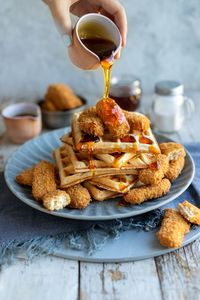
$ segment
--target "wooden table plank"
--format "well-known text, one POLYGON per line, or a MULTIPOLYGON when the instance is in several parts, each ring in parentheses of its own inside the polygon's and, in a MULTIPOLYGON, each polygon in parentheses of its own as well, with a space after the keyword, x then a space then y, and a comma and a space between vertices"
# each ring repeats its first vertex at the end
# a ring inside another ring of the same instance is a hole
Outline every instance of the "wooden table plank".
POLYGON ((28 263, 24 260, 18 258, 12 265, 3 267, 0 273, 0 299, 3 300, 48 300, 53 300, 57 299, 61 300, 74 299, 78 299, 78 262, 70 260, 67 260, 56 257, 48 256, 46 257, 37 258, 33 263, 28 263))

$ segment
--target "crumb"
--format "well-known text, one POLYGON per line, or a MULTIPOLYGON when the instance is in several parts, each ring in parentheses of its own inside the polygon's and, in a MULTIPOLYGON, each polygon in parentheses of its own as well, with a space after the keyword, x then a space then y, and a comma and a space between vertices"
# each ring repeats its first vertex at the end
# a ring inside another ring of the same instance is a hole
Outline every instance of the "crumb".
POLYGON ((60 190, 55 190, 57 191, 50 192, 44 195, 43 198, 42 197, 44 207, 51 211, 55 211, 62 209, 68 205, 69 205, 70 201, 70 198, 68 194, 64 191, 60 190))

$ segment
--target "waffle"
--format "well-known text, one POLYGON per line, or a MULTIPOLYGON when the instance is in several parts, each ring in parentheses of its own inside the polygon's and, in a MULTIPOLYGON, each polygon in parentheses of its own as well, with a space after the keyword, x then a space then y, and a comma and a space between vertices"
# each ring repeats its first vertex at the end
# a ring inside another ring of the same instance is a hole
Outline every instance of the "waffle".
POLYGON ((103 189, 96 186, 87 181, 86 180, 83 184, 88 190, 94 200, 98 201, 102 201, 106 200, 111 199, 122 196, 122 194, 108 190, 103 189))
POLYGON ((72 146, 68 144, 63 144, 60 149, 64 157, 68 156, 73 166, 73 169, 70 165, 70 170, 74 169, 74 172, 86 172, 90 171, 95 168, 96 172, 100 169, 111 168, 115 168, 116 170, 129 169, 141 169, 146 168, 152 163, 156 162, 156 156, 152 154, 148 153, 134 154, 136 153, 125 153, 103 154, 99 154, 89 155, 86 153, 75 152, 72 146))
POLYGON ((89 180, 90 183, 96 186, 107 190, 116 192, 121 193, 126 193, 137 183, 138 179, 138 177, 134 175, 112 175, 114 176, 99 177, 91 178, 93 179, 89 180))
POLYGON ((92 178, 105 176, 116 175, 121 175, 128 174, 137 175, 138 171, 135 169, 131 168, 127 170, 126 169, 114 168, 101 168, 87 169, 87 171, 83 172, 75 172, 75 170, 74 166, 71 161, 71 155, 67 150, 65 145, 54 150, 53 154, 59 171, 60 183, 60 187, 62 188, 66 188, 73 185, 80 183, 86 180, 88 180, 92 178))
POLYGON ((160 153, 160 150, 156 140, 150 128, 144 132, 136 131, 133 132, 120 139, 113 136, 105 131, 105 134, 101 137, 88 136, 81 131, 78 124, 78 120, 80 113, 74 113, 72 121, 72 134, 73 138, 71 142, 70 136, 64 136, 60 139, 65 143, 73 143, 75 151, 97 154, 104 153, 127 152, 136 153, 140 152, 153 153, 155 154, 160 153))

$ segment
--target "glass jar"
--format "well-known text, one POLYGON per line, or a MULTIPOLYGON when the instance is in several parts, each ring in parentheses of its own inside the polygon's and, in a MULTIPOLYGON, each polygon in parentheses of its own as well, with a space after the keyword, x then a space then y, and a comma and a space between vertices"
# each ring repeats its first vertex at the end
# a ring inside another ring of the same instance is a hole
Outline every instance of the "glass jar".
POLYGON ((142 93, 141 82, 138 78, 132 75, 128 74, 125 75, 117 76, 112 77, 110 83, 110 88, 109 97, 115 100, 121 108, 129 111, 133 111, 137 109, 139 107, 142 93))
POLYGON ((180 130, 185 121, 190 118, 192 113, 194 110, 194 105, 193 101, 184 95, 184 89, 183 85, 179 82, 175 81, 160 81, 155 86, 155 92, 152 104, 151 113, 151 118, 152 122, 156 129, 162 132, 174 132, 180 130))

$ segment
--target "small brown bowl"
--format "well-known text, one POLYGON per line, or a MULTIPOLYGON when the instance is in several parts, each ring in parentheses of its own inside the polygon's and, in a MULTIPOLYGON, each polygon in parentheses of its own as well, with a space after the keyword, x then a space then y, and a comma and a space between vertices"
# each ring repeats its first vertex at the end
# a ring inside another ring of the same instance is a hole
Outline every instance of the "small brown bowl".
POLYGON ((74 109, 67 110, 61 111, 49 111, 42 109, 42 107, 41 106, 44 100, 42 99, 38 101, 38 105, 41 107, 42 115, 42 119, 43 123, 47 128, 56 129, 68 126, 71 126, 72 119, 73 113, 75 113, 79 112, 83 110, 87 107, 87 101, 82 97, 78 96, 81 100, 83 104, 80 106, 74 109))

